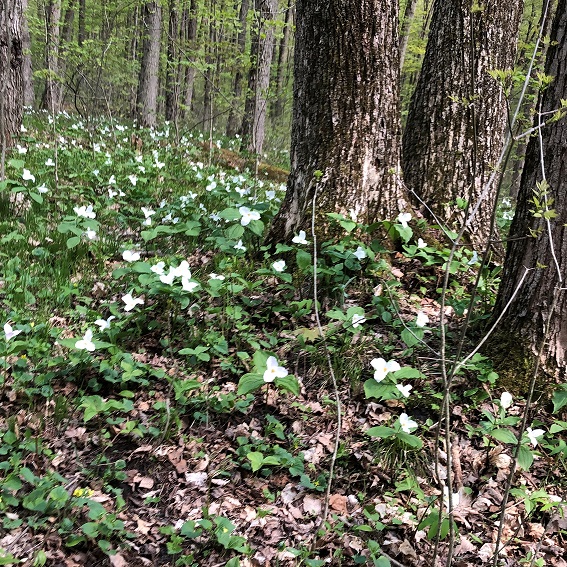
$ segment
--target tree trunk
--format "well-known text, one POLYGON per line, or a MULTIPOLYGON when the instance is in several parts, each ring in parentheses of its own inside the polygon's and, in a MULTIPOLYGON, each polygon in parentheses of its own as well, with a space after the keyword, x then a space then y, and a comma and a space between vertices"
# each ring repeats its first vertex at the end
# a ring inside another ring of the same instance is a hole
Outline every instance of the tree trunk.
MULTIPOLYGON (((427 205, 436 216, 451 227, 459 227, 465 219, 465 212, 456 203, 457 199, 468 201, 471 207, 475 207, 502 150, 507 119, 507 107, 502 86, 488 72, 492 70, 507 70, 513 66, 516 49, 516 43, 523 2, 519 0, 485 0, 481 6, 472 7, 472 0, 435 0, 429 38, 421 73, 412 100, 403 140, 402 164, 406 183, 427 205)), ((487 244, 496 191, 493 186, 488 197, 481 202, 477 213, 470 223, 467 237, 478 249, 483 249, 487 244)))
POLYGON ((249 8, 249 0, 242 0, 239 13, 239 29, 237 39, 237 43, 239 54, 237 58, 237 67, 234 75, 232 93, 232 102, 226 129, 226 137, 233 138, 237 134, 241 127, 241 111, 240 107, 242 92, 242 82, 244 74, 242 68, 246 48, 247 26, 247 19, 249 8))
POLYGON ((286 241, 299 229, 310 231, 312 200, 317 187, 316 230, 321 235, 328 234, 326 213, 340 213, 358 222, 369 224, 382 219, 395 218, 406 205, 399 174, 400 144, 398 30, 398 0, 298 0, 296 4, 296 33, 294 63, 294 90, 291 153, 291 169, 286 195, 280 211, 273 223, 268 237, 270 242, 286 241), (318 181, 315 174, 318 170, 322 174, 318 181))
POLYGON ((248 89, 248 94, 245 105, 245 113, 241 132, 244 147, 250 152, 256 154, 261 154, 265 136, 265 125, 267 98, 274 47, 274 30, 273 23, 277 14, 277 0, 255 0, 255 8, 257 12, 258 26, 252 39, 251 56, 251 67, 249 72, 248 89))
POLYGON ((4 0, 0 5, 0 139, 2 158, 1 178, 4 178, 4 161, 6 149, 12 145, 12 139, 20 130, 23 112, 23 80, 22 76, 23 58, 22 28, 23 20, 23 11, 22 0, 4 0))
POLYGON ((282 116, 284 109, 284 96, 283 92, 284 86, 284 81, 287 74, 286 70, 288 66, 289 50, 292 27, 293 23, 295 6, 292 2, 292 0, 288 0, 287 7, 285 11, 285 15, 283 33, 279 45, 277 60, 277 65, 275 83, 275 92, 274 101, 272 105, 272 114, 274 118, 278 118, 282 116))
POLYGON ((63 20, 63 24, 61 32, 60 46, 58 52, 58 73, 60 78, 59 99, 57 103, 58 108, 62 108, 64 96, 64 85, 66 85, 65 76, 67 64, 65 49, 71 42, 73 38, 73 26, 77 0, 69 0, 69 1, 63 20))
POLYGON ((209 40, 206 46, 204 81, 203 108, 202 128, 205 133, 209 135, 214 122, 213 117, 213 109, 215 88, 214 84, 215 80, 214 52, 216 44, 216 36, 217 32, 214 18, 211 13, 206 25, 209 31, 209 40))
POLYGON ((157 118, 157 101, 159 85, 159 64, 162 10, 158 2, 152 1, 144 4, 144 36, 142 61, 140 70, 138 92, 137 119, 142 126, 155 127, 157 118))
POLYGON ((189 11, 184 10, 183 15, 184 44, 188 53, 185 57, 186 60, 184 82, 184 99, 183 116, 185 119, 190 111, 193 98, 194 86, 196 71, 194 63, 196 60, 195 50, 197 49, 196 42, 198 28, 197 13, 197 0, 191 0, 189 11))
POLYGON ((414 16, 417 3, 417 0, 407 0, 400 32, 400 70, 402 70, 408 45, 410 30, 414 16))
POLYGON ((33 73, 31 53, 31 38, 26 13, 28 5, 28 0, 22 0, 22 37, 23 59, 22 77, 23 83, 24 101, 24 105, 28 107, 34 107, 35 98, 33 80, 33 73))
MULTIPOLYGON (((564 380, 567 361, 567 296, 565 292, 565 276, 567 272, 567 145, 567 125, 565 118, 544 127, 541 133, 541 147, 537 135, 531 138, 528 145, 516 212, 510 231, 510 241, 494 315, 501 314, 507 302, 512 301, 500 326, 525 355, 538 351, 544 338, 546 342, 543 364, 548 371, 560 374, 564 380), (543 213, 534 201, 534 194, 545 210, 545 200, 556 216, 549 215, 549 228, 541 216, 543 213), (540 156, 544 156, 544 165, 548 186, 546 198, 536 184, 542 182, 542 165, 540 156), (527 268, 530 269, 517 295, 513 297, 527 268), (549 329, 544 336, 544 330, 549 322, 549 329)), ((540 98, 541 113, 547 116, 562 105, 562 100, 567 99, 567 0, 559 0, 551 32, 551 41, 547 53, 545 73, 556 78, 540 98)))
POLYGON ((46 37, 45 56, 46 68, 48 72, 46 83, 41 106, 50 112, 57 113, 60 109, 59 105, 61 98, 61 83, 58 71, 60 40, 61 0, 51 0, 45 7, 45 25, 46 37))
POLYGON ((172 121, 176 122, 178 115, 179 92, 178 71, 178 50, 177 48, 179 39, 177 1, 175 0, 169 0, 169 17, 167 47, 167 66, 166 83, 165 106, 165 114, 166 120, 172 121))
POLYGON ((80 48, 83 45, 86 38, 85 24, 86 18, 86 0, 79 0, 78 28, 78 44, 80 48))

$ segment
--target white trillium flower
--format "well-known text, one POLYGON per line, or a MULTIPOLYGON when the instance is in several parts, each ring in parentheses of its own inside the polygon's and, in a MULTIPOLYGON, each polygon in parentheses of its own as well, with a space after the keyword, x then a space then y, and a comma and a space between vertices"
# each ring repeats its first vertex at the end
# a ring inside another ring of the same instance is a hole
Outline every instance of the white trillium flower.
POLYGON ((131 174, 133 175, 128 176, 128 178, 133 186, 136 186, 137 182, 137 176, 135 174, 131 174))
MULTIPOLYGON (((453 509, 459 506, 460 500, 460 494, 461 493, 457 492, 456 493, 452 493, 451 498, 451 504, 453 509)), ((449 493, 448 488, 446 485, 443 489, 443 501, 448 513, 449 507, 449 493)))
POLYGON ((86 235, 89 240, 95 240, 97 236, 97 234, 95 230, 91 229, 87 229, 84 234, 86 235))
POLYGON ((145 207, 141 207, 142 212, 143 212, 146 219, 150 218, 151 216, 155 214, 155 211, 150 208, 145 207))
POLYGON ((209 276, 210 279, 219 280, 221 281, 226 279, 224 275, 220 275, 215 273, 211 273, 209 276))
POLYGON ((196 282, 190 281, 187 277, 182 277, 182 286, 183 290, 188 292, 192 292, 200 285, 196 282))
POLYGON ((151 271, 156 274, 160 275, 164 274, 165 262, 161 261, 151 267, 151 271))
POLYGON ((398 362, 394 360, 391 360, 387 362, 382 358, 376 358, 371 361, 370 364, 375 370, 374 374, 374 378, 377 382, 381 382, 387 375, 388 373, 397 371, 401 368, 398 362))
POLYGON ((280 273, 284 271, 286 267, 286 264, 284 260, 281 260, 274 262, 272 265, 273 270, 280 273))
POLYGON ((4 327, 5 338, 6 342, 10 341, 10 340, 18 335, 23 331, 21 330, 15 330, 9 323, 5 323, 3 329, 4 327))
POLYGON ((135 262, 139 260, 140 260, 140 253, 132 250, 124 250, 122 254, 123 259, 127 262, 135 262))
POLYGON ((246 247, 243 245, 242 240, 239 240, 235 246, 234 244, 234 249, 238 251, 242 251, 244 252, 246 251, 246 247))
POLYGON ((410 394, 410 392, 413 388, 413 386, 412 385, 408 385, 396 384, 396 388, 400 391, 403 396, 407 398, 410 394))
POLYGON ((48 192, 50 190, 44 185, 46 184, 42 184, 42 185, 36 188, 37 192, 41 194, 44 194, 48 192))
POLYGON ((353 253, 356 258, 360 260, 361 260, 367 257, 367 255, 364 249, 360 246, 358 246, 358 247, 354 253, 353 253))
POLYGON ((429 318, 423 311, 419 311, 417 315, 416 322, 416 326, 421 328, 426 326, 429 322, 429 318))
POLYGON ((543 429, 536 429, 534 430, 530 427, 528 427, 526 431, 529 440, 533 447, 535 447, 539 444, 537 438, 542 436, 545 432, 543 429))
POLYGON ((55 165, 55 163, 52 158, 48 158, 45 163, 46 166, 50 167, 54 167, 55 165))
POLYGON ((268 200, 272 200, 275 199, 276 194, 275 190, 267 190, 266 193, 266 197, 268 200))
POLYGON ((112 315, 105 319, 99 319, 95 320, 94 324, 98 326, 99 326, 101 331, 108 329, 111 325, 111 321, 116 318, 116 317, 112 315))
POLYGON ((83 350, 86 350, 90 352, 94 351, 96 349, 95 345, 92 341, 93 334, 91 330, 92 329, 88 329, 82 339, 78 340, 75 344, 75 348, 83 350))
POLYGON ((354 314, 352 318, 352 328, 357 328, 367 321, 366 320, 365 316, 357 314, 354 314))
POLYGON ((426 248, 427 247, 427 243, 421 238, 418 238, 417 248, 420 249, 426 248))
POLYGON ((141 298, 134 298, 130 293, 125 295, 121 298, 122 300, 125 304, 124 310, 128 312, 132 310, 137 306, 135 305, 143 305, 145 301, 141 298))
POLYGON ((242 226, 247 226, 251 221, 256 220, 260 220, 261 216, 259 212, 251 210, 247 206, 242 206, 238 209, 241 216, 241 222, 240 220, 242 226))
POLYGON ((26 154, 28 150, 28 149, 19 145, 16 146, 19 154, 26 154))
POLYGON ((298 234, 292 238, 292 242, 296 244, 301 244, 306 245, 310 243, 306 240, 306 233, 304 230, 300 230, 298 234))
POLYGON ((31 181, 35 183, 35 176, 31 174, 31 172, 27 169, 24 168, 23 171, 22 175, 22 179, 25 181, 31 181))
POLYGON ((273 382, 277 378, 282 378, 288 375, 288 372, 286 368, 279 365, 277 360, 275 356, 271 356, 266 360, 267 367, 263 375, 264 382, 269 383, 273 382))
POLYGON ((73 209, 76 215, 80 217, 93 219, 96 218, 96 214, 93 209, 93 205, 83 206, 85 205, 78 207, 74 207, 73 209))
POLYGON ((409 417, 406 413, 402 413, 399 417, 399 421, 402 431, 409 434, 411 430, 417 428, 418 424, 410 418, 409 417))
POLYGON ((161 282, 167 285, 171 285, 173 282, 175 278, 175 273, 174 268, 170 268, 168 274, 162 273, 159 278, 161 282))
POLYGON ((508 392, 504 392, 501 394, 500 403, 502 408, 507 409, 512 405, 513 401, 513 396, 508 392))
POLYGON ((396 220, 405 228, 409 227, 408 226, 408 222, 412 219, 412 215, 409 213, 400 213, 397 218, 396 220))
POLYGON ((108 181, 109 186, 110 185, 113 184, 116 184, 116 180, 115 175, 111 175, 111 176, 108 181))
POLYGON ((178 267, 174 268, 171 268, 171 272, 172 270, 175 276, 175 277, 179 277, 189 279, 191 278, 191 272, 189 267, 189 263, 185 260, 183 260, 178 267))

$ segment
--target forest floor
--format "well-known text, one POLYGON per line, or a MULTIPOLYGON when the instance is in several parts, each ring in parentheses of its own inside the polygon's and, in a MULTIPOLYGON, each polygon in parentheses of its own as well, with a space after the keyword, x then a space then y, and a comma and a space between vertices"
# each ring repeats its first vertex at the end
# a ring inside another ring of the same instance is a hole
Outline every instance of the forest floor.
POLYGON ((314 312, 312 236, 303 234, 270 250, 261 243, 286 189, 264 168, 259 179, 248 170, 233 170, 235 141, 219 139, 211 146, 195 135, 174 141, 168 128, 144 133, 116 123, 83 121, 63 113, 50 126, 47 114, 30 114, 7 167, 7 181, 0 183, 0 339, 0 564, 32 566, 200 566, 445 565, 451 553, 453 566, 567 565, 565 404, 567 393, 561 386, 543 393, 527 408, 521 390, 500 382, 488 359, 477 353, 455 374, 449 395, 450 434, 442 417, 444 386, 441 348, 445 348, 447 369, 455 356, 468 309, 474 326, 466 335, 464 353, 472 352, 490 313, 498 283, 499 266, 482 267, 475 251, 463 247, 451 258, 450 238, 421 219, 401 216, 374 232, 345 218, 332 218, 343 236, 321 246, 317 268, 320 329, 314 312), (478 269, 483 271, 476 297, 471 299, 478 269), (451 272, 445 293, 442 284, 446 268, 451 272), (438 328, 446 324, 445 346, 438 328))

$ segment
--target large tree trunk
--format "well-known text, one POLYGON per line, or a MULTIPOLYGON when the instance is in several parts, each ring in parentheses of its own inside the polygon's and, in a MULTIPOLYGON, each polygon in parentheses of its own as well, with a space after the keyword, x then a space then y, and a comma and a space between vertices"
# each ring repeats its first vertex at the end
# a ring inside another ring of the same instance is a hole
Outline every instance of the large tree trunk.
POLYGON ((325 213, 340 213, 359 222, 368 224, 381 219, 395 218, 405 205, 399 173, 400 138, 398 32, 398 0, 298 0, 296 4, 296 37, 294 63, 295 75, 291 151, 291 169, 286 196, 281 209, 271 228, 269 241, 287 240, 299 229, 310 229, 312 200, 317 187, 316 230, 325 235, 327 226, 325 213), (315 174, 318 170, 322 173, 318 181, 315 174))
MULTIPOLYGON (((403 140, 402 164, 406 183, 427 205, 438 218, 453 227, 459 227, 464 220, 464 210, 455 204, 458 199, 466 200, 474 208, 497 162, 502 149, 507 121, 507 107, 502 86, 488 72, 492 70, 507 70, 513 66, 516 49, 516 41, 523 4, 523 0, 486 0, 474 10, 472 0, 435 0, 429 38, 421 73, 412 100, 403 140)), ((470 222, 467 236, 477 248, 486 247, 496 191, 493 187, 488 197, 482 201, 476 215, 470 222)))
POLYGON ((196 71, 195 65, 196 57, 195 53, 197 49, 196 42, 198 28, 197 13, 197 0, 191 0, 189 11, 184 8, 182 25, 184 34, 184 44, 188 54, 184 57, 186 58, 184 82, 184 96, 183 117, 185 118, 190 111, 193 98, 194 86, 196 71))
POLYGON ((178 117, 179 101, 178 58, 179 30, 177 0, 169 0, 169 16, 167 46, 167 64, 166 83, 165 106, 165 116, 167 120, 176 122, 178 117))
POLYGON ((31 49, 31 38, 26 13, 28 4, 28 0, 22 0, 22 9, 23 13, 22 20, 22 33, 23 63, 22 74, 24 98, 24 105, 30 107, 34 106, 35 97, 34 93, 33 76, 31 49))
POLYGON ((159 64, 162 10, 159 3, 152 1, 144 4, 144 29, 145 35, 143 43, 143 52, 139 78, 137 116, 139 122, 142 126, 155 127, 157 118, 157 101, 159 86, 159 64))
POLYGON ((273 23, 276 17, 278 5, 276 0, 255 0, 255 8, 258 20, 258 26, 254 31, 251 49, 251 67, 249 72, 248 93, 245 104, 245 112, 241 132, 244 147, 250 152, 256 154, 261 154, 265 136, 265 126, 267 99, 270 77, 271 66, 274 48, 274 30, 273 23))
POLYGON ((242 68, 244 56, 246 49, 247 25, 247 19, 249 8, 249 0, 242 0, 239 13, 239 29, 237 37, 237 43, 239 54, 237 58, 237 67, 235 71, 233 82, 233 90, 231 107, 226 129, 226 136, 232 138, 237 134, 240 129, 242 121, 241 118, 241 108, 240 110, 242 91, 242 82, 244 74, 242 68))
MULTIPOLYGON (((541 147, 537 135, 531 138, 528 145, 516 212, 510 232, 510 241, 494 316, 501 313, 507 303, 512 301, 501 324, 504 333, 517 347, 517 353, 526 356, 538 350, 545 338, 546 344, 543 363, 547 370, 560 373, 565 379, 567 359, 567 296, 565 292, 565 279, 567 272, 567 144, 567 123, 564 119, 544 127, 541 133, 541 147), (545 199, 536 185, 542 181, 542 166, 540 156, 544 156, 544 166, 549 187, 545 199), (534 201, 534 194, 544 210, 546 201, 556 216, 550 215, 549 227, 542 217, 543 213, 534 201), (527 269, 530 269, 517 295, 513 297, 527 269), (549 329, 545 337, 543 332, 549 320, 549 329)), ((555 77, 553 82, 540 99, 541 113, 553 113, 567 96, 567 0, 559 0, 551 34, 551 40, 547 56, 545 73, 555 77)))
POLYGON ((45 23, 46 35, 45 56, 46 68, 48 72, 46 83, 41 106, 50 112, 59 112, 60 108, 59 106, 61 99, 61 79, 58 73, 58 69, 60 38, 61 0, 50 0, 45 7, 45 23))
POLYGON ((20 131, 23 111, 23 82, 22 78, 23 56, 22 31, 23 11, 22 0, 4 0, 0 4, 0 139, 2 159, 2 179, 4 174, 4 161, 6 149, 12 145, 12 137, 20 131))

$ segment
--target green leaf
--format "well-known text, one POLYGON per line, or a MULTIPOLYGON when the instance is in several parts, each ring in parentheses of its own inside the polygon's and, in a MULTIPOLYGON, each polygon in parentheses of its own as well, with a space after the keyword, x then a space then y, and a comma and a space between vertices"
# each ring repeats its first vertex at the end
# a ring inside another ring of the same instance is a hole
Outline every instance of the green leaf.
POLYGON ((366 398, 391 399, 395 398, 397 390, 391 384, 382 382, 378 382, 373 379, 368 379, 364 384, 364 389, 366 398))
POLYGON ((242 238, 245 228, 240 224, 234 224, 226 229, 225 234, 226 238, 237 241, 242 238))
POLYGON ((81 238, 78 236, 73 236, 75 237, 71 237, 66 241, 66 245, 68 249, 71 249, 75 247, 81 242, 81 238))
POLYGON ((410 348, 414 346, 420 342, 416 336, 413 336, 416 334, 407 329, 404 328, 401 333, 401 337, 404 342, 408 348, 410 348))
POLYGON ((265 383, 263 377, 258 374, 253 373, 249 373, 242 376, 238 384, 237 395, 243 395, 254 391, 261 387, 265 383))
POLYGON ((496 429, 491 432, 493 438, 504 443, 513 444, 517 443, 517 440, 514 434, 509 430, 499 428, 501 429, 496 429))
POLYGON ((396 430, 392 428, 385 426, 378 426, 370 428, 366 432, 366 434, 373 437, 386 438, 392 437, 396 435, 396 430))
POLYGON ((521 445, 519 449, 518 458, 518 466, 527 471, 533 463, 534 459, 532 451, 528 447, 521 445))
POLYGON ((413 435, 403 432, 397 432, 396 437, 408 445, 414 448, 418 449, 422 448, 423 444, 421 440, 417 436, 413 435))
POLYGON ((158 233, 156 229, 152 229, 148 230, 141 231, 141 235, 144 241, 149 241, 156 238, 158 234, 158 233))
POLYGON ((275 384, 277 388, 282 390, 287 391, 296 396, 299 396, 300 390, 300 386, 298 381, 296 377, 292 375, 287 376, 282 378, 275 378, 275 384))
POLYGON ((254 472, 258 471, 262 466, 264 462, 264 455, 260 452, 250 452, 246 455, 249 462, 250 460, 252 471, 254 472))
POLYGON ((262 350, 255 351, 253 356, 254 368, 257 372, 261 372, 263 373, 266 368, 267 360, 270 356, 273 356, 273 354, 262 350))
POLYGON ((417 378, 421 377, 422 375, 420 371, 414 368, 410 367, 404 367, 392 374, 396 379, 400 379, 417 378))
POLYGON ((89 537, 93 538, 93 539, 97 537, 99 535, 98 524, 97 522, 88 522, 84 524, 83 524, 81 528, 82 532, 89 537))
POLYGON ((242 215, 240 213, 238 209, 232 208, 227 208, 217 214, 222 218, 230 221, 231 220, 237 220, 241 219, 242 215))
POLYGON ((311 270, 312 264, 312 258, 311 254, 301 249, 296 252, 296 259, 297 265, 300 271, 305 272, 311 270))
POLYGON ((249 223, 248 227, 252 232, 258 236, 262 237, 264 233, 265 228, 264 223, 260 220, 254 220, 249 223))
POLYGON ((553 395, 553 403, 554 407, 553 409, 553 413, 556 413, 564 407, 567 403, 567 388, 564 384, 560 389, 556 390, 553 395))
POLYGON ((31 192, 29 194, 30 198, 39 204, 43 204, 43 197, 39 194, 31 192))

